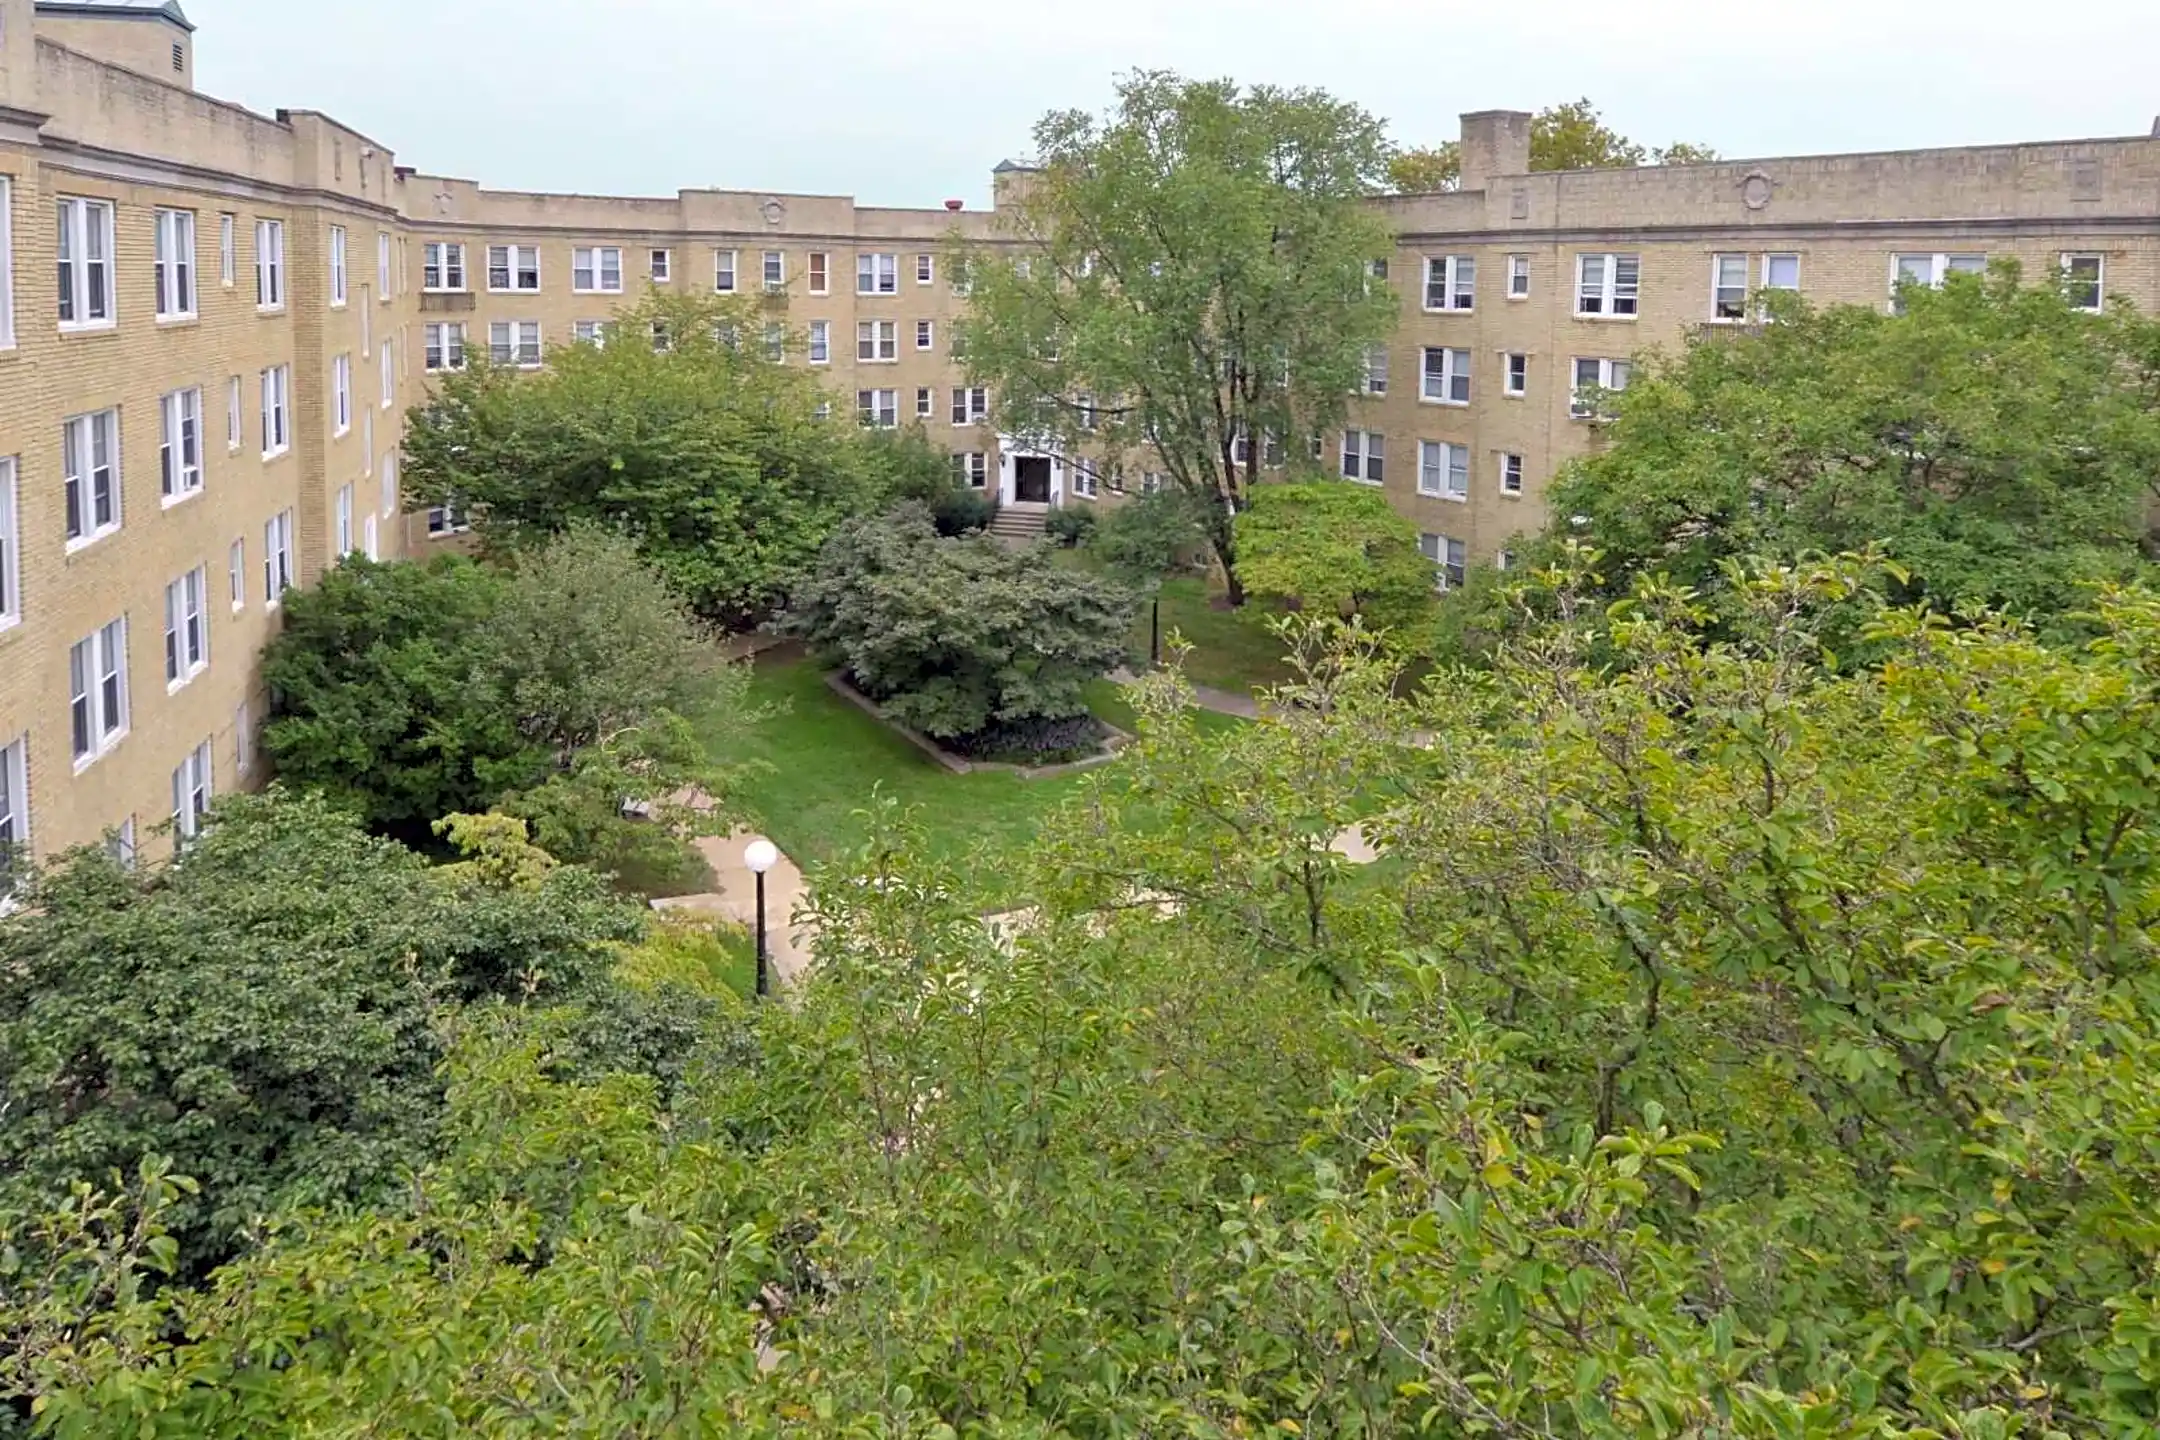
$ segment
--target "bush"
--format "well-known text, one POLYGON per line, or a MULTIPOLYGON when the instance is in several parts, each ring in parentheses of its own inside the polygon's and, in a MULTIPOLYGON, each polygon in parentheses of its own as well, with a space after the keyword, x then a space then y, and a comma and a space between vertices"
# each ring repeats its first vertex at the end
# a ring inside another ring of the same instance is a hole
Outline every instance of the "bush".
POLYGON ((950 539, 987 529, 995 516, 997 508, 994 499, 985 492, 968 487, 951 487, 930 502, 933 521, 939 534, 950 539))
POLYGON ((1204 550, 1208 539, 1200 511, 1202 503, 1183 487, 1171 486, 1133 498, 1107 511, 1085 541, 1090 552, 1113 574, 1139 584, 1156 581, 1176 570, 1195 553, 1204 550))
POLYGON ((1058 719, 1086 714, 1085 685, 1121 665, 1136 606, 1132 592, 1115 582, 1058 569, 982 537, 942 538, 926 508, 911 504, 882 517, 851 520, 836 532, 792 602, 785 628, 807 641, 898 721, 940 740, 975 734, 997 724, 1039 717, 1058 719))
POLYGON ((1066 548, 1073 548, 1084 543, 1095 530, 1098 522, 1097 512, 1092 508, 1065 506, 1051 510, 1045 522, 1048 535, 1066 548))
POLYGON ((1375 627, 1410 631, 1430 617, 1435 597, 1433 564, 1420 552, 1418 531, 1376 490, 1324 480, 1256 487, 1235 524, 1241 574, 1250 594, 1284 599, 1302 609, 1348 618, 1356 615, 1375 627))
POLYGON ((1091 714, 1053 718, 1040 717, 1001 723, 971 735, 956 737, 942 743, 949 751, 972 760, 1033 766, 1069 763, 1099 754, 1108 733, 1104 725, 1091 714))

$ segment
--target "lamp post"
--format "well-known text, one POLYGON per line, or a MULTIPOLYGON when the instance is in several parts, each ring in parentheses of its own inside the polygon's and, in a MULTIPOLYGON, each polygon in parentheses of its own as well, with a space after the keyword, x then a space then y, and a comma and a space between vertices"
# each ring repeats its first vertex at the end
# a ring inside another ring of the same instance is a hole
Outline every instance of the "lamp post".
POLYGON ((1151 599, 1151 668, 1160 668, 1160 600, 1158 591, 1151 599))
POLYGON ((767 941, 765 876, 779 862, 780 852, 772 842, 759 837, 747 847, 744 855, 745 863, 754 875, 756 892, 755 971, 755 994, 761 1001, 770 994, 769 961, 767 941))

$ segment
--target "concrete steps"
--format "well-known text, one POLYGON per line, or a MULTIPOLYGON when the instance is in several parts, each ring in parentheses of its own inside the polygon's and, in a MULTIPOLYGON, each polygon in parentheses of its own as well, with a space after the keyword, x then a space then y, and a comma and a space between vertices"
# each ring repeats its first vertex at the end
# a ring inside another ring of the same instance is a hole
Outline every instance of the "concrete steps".
POLYGON ((998 507, 990 526, 990 534, 1009 545, 1020 547, 1040 541, 1045 536, 1049 505, 1013 502, 998 507))

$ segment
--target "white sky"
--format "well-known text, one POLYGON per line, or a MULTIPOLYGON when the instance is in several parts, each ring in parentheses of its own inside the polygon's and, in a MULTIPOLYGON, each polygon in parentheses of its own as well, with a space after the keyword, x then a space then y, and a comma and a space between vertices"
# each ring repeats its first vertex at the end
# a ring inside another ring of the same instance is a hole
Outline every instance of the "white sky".
POLYGON ((1647 144, 1699 140, 1731 158, 2147 133, 2160 106, 2160 0, 2090 0, 2056 13, 2012 0, 1810 0, 1774 6, 1707 0, 1080 0, 181 0, 196 25, 199 88, 266 112, 282 106, 323 110, 393 148, 400 162, 498 187, 664 195, 693 186, 852 194, 867 204, 931 206, 950 196, 984 204, 994 163, 1027 152, 1032 124, 1050 108, 1101 108, 1116 74, 1141 67, 1326 88, 1383 116, 1403 144, 1453 139, 1462 110, 1538 107, 1588 95, 1617 130, 1647 144))

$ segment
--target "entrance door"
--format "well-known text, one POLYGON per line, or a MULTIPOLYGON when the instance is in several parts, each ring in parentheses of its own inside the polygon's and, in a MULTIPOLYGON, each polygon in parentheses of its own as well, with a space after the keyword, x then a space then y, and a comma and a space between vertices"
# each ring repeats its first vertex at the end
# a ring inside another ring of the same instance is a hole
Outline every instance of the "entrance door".
POLYGON ((1049 504, 1051 498, 1051 458, 1041 456, 1022 456, 1014 458, 1015 500, 1019 503, 1049 504))

